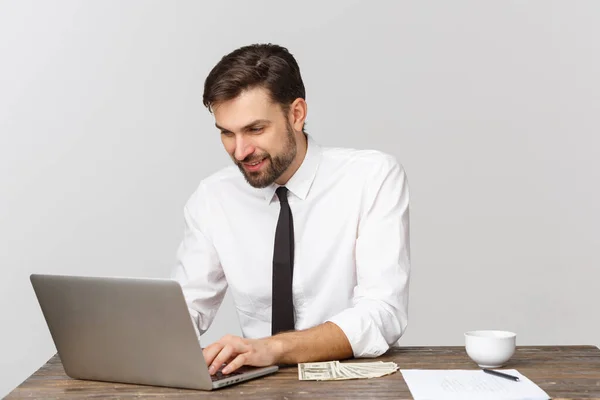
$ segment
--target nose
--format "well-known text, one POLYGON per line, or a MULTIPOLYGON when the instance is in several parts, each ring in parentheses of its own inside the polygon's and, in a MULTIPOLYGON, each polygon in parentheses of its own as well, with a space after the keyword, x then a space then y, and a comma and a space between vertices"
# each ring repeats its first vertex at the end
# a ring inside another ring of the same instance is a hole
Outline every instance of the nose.
POLYGON ((243 135, 237 135, 236 138, 235 148, 234 155, 237 161, 242 161, 249 155, 253 153, 255 149, 252 143, 243 135))

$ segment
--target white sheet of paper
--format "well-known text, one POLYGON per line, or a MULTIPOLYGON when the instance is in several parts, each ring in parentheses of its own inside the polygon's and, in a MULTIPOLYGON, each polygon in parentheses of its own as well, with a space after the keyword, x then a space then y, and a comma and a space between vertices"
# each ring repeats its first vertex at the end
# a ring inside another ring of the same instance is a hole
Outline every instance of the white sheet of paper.
POLYGON ((517 382, 485 373, 481 370, 432 370, 400 369, 402 374, 415 400, 494 400, 498 399, 507 400, 546 400, 550 399, 547 393, 534 383, 515 369, 497 370, 517 377, 521 380, 517 382))

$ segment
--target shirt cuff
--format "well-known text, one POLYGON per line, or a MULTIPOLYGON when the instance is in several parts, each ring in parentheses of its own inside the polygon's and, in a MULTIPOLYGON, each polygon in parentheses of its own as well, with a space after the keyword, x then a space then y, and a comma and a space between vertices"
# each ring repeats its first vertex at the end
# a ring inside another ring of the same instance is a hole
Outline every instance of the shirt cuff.
POLYGON ((355 307, 344 310, 327 320, 334 323, 343 331, 351 345, 353 351, 354 357, 376 357, 381 355, 389 349, 389 346, 382 334, 380 330, 376 325, 367 310, 355 307))

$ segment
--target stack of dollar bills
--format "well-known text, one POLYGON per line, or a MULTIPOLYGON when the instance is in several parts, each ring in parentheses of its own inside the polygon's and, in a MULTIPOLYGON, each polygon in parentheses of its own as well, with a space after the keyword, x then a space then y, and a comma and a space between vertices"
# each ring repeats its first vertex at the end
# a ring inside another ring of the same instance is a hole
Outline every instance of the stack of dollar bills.
POLYGON ((298 364, 298 370, 299 380, 339 380, 369 378, 375 378, 390 374, 398 370, 398 365, 393 362, 381 362, 341 363, 338 361, 330 361, 328 362, 302 363, 298 364))

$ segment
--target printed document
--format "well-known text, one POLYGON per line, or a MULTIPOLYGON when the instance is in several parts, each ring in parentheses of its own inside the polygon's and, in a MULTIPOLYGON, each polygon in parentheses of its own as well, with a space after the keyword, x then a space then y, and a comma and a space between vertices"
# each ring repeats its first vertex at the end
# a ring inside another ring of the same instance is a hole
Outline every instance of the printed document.
POLYGON ((414 400, 494 400, 498 399, 507 400, 546 400, 550 399, 547 393, 526 377, 514 369, 497 370, 508 374, 519 377, 520 381, 514 381, 485 373, 481 370, 434 370, 400 369, 414 400))

